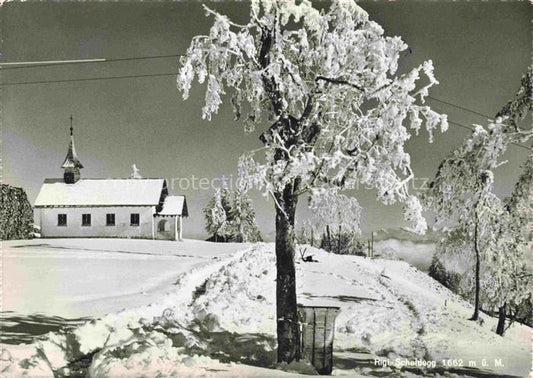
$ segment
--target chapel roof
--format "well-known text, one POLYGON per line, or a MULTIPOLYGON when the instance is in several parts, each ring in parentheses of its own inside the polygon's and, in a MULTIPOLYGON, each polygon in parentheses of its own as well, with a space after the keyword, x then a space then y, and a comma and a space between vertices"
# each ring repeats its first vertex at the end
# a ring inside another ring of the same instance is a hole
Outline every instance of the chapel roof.
POLYGON ((45 179, 40 191, 35 202, 35 207, 64 206, 154 206, 159 204, 162 191, 166 184, 164 179, 160 178, 153 179, 147 178, 141 179, 81 179, 75 183, 71 184, 65 183, 63 179, 45 179))

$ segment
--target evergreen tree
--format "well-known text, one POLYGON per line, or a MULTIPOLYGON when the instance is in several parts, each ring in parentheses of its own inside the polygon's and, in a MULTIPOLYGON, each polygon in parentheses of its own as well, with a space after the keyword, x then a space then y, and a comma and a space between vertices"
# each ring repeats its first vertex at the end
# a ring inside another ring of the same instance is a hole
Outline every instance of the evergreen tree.
POLYGON ((232 210, 227 202, 227 192, 224 197, 224 191, 217 189, 205 208, 204 207, 205 225, 206 231, 213 236, 215 242, 223 241, 227 241, 227 232, 229 228, 228 214, 227 212, 232 210))
POLYGON ((239 242, 258 242, 262 241, 261 234, 256 223, 255 213, 250 199, 245 189, 240 188, 234 191, 232 208, 230 212, 231 218, 229 221, 231 226, 232 241, 239 242))

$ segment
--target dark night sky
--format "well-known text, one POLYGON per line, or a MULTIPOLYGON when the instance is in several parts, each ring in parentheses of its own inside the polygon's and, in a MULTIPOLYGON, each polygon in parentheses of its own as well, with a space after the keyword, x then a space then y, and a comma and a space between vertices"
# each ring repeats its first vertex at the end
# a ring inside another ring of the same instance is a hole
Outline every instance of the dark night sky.
MULTIPOLYGON (((62 176, 60 166, 67 151, 69 116, 73 115, 78 154, 85 167, 82 177, 128 177, 135 162, 145 177, 175 178, 196 176, 209 178, 236 175, 236 162, 242 152, 261 146, 256 134, 244 135, 241 124, 233 121, 230 106, 226 103, 211 123, 201 120, 202 88, 194 86, 190 100, 183 102, 175 84, 178 57, 17 69, 2 69, 2 83, 153 74, 169 74, 165 76, 3 86, 1 94, 2 112, 2 159, 4 183, 25 188, 33 203, 44 178, 62 176)), ((531 59, 531 26, 532 6, 527 2, 363 2, 359 4, 367 10, 371 18, 383 26, 387 35, 400 35, 412 49, 412 54, 402 57, 401 68, 411 68, 427 59, 433 60, 439 85, 430 91, 429 95, 492 116, 514 95, 531 59)), ((136 57, 184 53, 193 35, 206 33, 212 20, 205 17, 200 2, 170 3, 6 3, 0 8, 2 45, 1 62, 136 57)), ((426 133, 412 138, 407 147, 412 156, 412 164, 417 177, 433 177, 439 161, 469 134, 467 130, 452 125, 447 133, 436 135, 435 142, 429 145, 426 133)), ((359 191, 356 196, 364 207, 363 232, 402 225, 400 206, 386 207, 379 205, 371 191, 359 191)), ((510 162, 497 171, 497 192, 503 196, 509 193, 528 154, 527 149, 511 146, 505 157, 510 162)), ((185 237, 194 237, 203 233, 203 218, 201 211, 213 191, 175 189, 175 194, 187 194, 191 216, 185 225, 185 237)), ((434 109, 448 114, 450 120, 470 126, 474 123, 487 124, 484 118, 429 99, 434 109)), ((272 202, 253 194, 259 222, 264 234, 270 234, 274 228, 272 202)), ((246 22, 248 11, 247 3, 217 2, 210 5, 242 23, 246 22)))

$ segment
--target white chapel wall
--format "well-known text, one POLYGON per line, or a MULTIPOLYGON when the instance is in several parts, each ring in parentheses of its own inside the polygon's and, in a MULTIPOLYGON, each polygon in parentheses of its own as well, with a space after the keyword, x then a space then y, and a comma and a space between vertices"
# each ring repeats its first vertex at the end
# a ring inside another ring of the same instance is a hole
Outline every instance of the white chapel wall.
POLYGON ((134 238, 152 238, 152 220, 155 210, 155 206, 145 206, 139 207, 131 206, 122 206, 118 207, 73 207, 41 208, 41 237, 111 237, 134 238), (130 226, 130 213, 138 213, 140 216, 140 222, 139 226, 130 226), (106 226, 106 214, 115 213, 115 226, 106 226), (58 214, 67 214, 67 226, 58 226, 58 214), (91 226, 82 226, 82 214, 91 214, 91 226))

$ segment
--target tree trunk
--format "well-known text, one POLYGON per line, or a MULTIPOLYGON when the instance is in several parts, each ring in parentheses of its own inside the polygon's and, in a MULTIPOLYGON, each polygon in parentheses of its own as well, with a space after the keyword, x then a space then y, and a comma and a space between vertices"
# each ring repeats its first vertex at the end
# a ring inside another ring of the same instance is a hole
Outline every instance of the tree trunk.
POLYGON ((371 256, 373 259, 374 255, 374 246, 373 231, 371 233, 371 256))
POLYGON ((498 322, 496 332, 498 335, 503 336, 505 331, 505 323, 506 317, 507 303, 504 303, 500 308, 499 306, 498 322))
POLYGON ((311 226, 310 242, 311 247, 314 247, 314 232, 312 227, 311 226))
POLYGON ((285 362, 289 363, 300 358, 300 337, 297 313, 296 280, 295 275, 295 264, 294 257, 295 253, 294 234, 295 214, 297 202, 297 196, 293 186, 288 184, 282 193, 277 193, 275 196, 280 208, 276 205, 276 240, 275 244, 277 273, 276 288, 276 302, 277 320, 278 362, 285 362))
POLYGON ((478 224, 477 211, 476 213, 475 219, 474 234, 474 247, 476 259, 475 272, 475 295, 474 312, 470 320, 476 321, 479 317, 480 288, 480 255, 478 245, 478 224))

